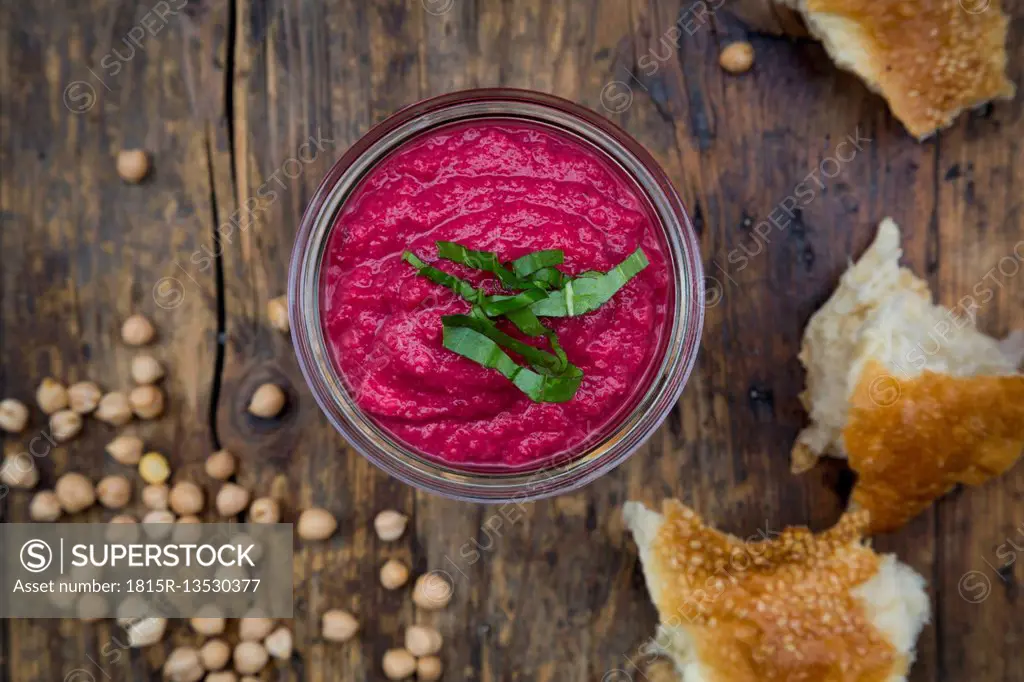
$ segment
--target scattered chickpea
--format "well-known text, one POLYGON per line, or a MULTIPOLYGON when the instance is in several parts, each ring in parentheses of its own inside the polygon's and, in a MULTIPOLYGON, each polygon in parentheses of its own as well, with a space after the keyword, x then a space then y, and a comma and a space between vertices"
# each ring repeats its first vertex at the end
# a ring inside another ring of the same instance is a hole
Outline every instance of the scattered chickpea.
POLYGON ((327 510, 320 508, 311 508, 302 512, 297 523, 297 533, 303 540, 325 540, 333 534, 337 527, 337 521, 327 510))
POLYGON ((276 329, 282 332, 288 332, 290 327, 289 320, 287 296, 280 296, 269 301, 267 305, 268 318, 272 326, 276 329))
POLYGON ((133 346, 143 346, 149 343, 154 339, 156 332, 154 327, 148 318, 140 314, 136 314, 127 318, 123 323, 121 332, 123 341, 128 345, 133 346))
POLYGON ((122 464, 130 466, 134 466, 138 464, 143 452, 144 445, 142 440, 135 436, 123 435, 117 437, 106 446, 106 451, 110 454, 112 458, 122 464))
POLYGON ((105 534, 106 539, 111 543, 134 544, 139 539, 140 531, 137 522, 134 517, 125 514, 117 515, 110 519, 108 527, 105 534))
POLYGON ((142 619, 137 621, 133 619, 127 627, 129 645, 134 648, 146 647, 155 644, 161 640, 167 627, 167 619, 151 617, 142 619))
POLYGON ((102 397, 96 410, 94 416, 99 420, 114 426, 121 426, 129 422, 132 418, 132 410, 128 396, 121 392, 115 391, 107 394, 102 397))
POLYGON ((258 417, 265 418, 273 418, 278 416, 284 408, 286 400, 285 394, 279 386, 271 383, 267 383, 260 386, 251 397, 248 409, 250 413, 258 417))
POLYGON ((428 610, 439 610, 445 608, 452 598, 452 588, 448 581, 435 572, 431 572, 420 576, 414 585, 413 598, 414 603, 421 608, 428 610))
POLYGON ((0 464, 0 482, 12 488, 21 489, 33 489, 39 481, 39 473, 34 461, 29 455, 23 453, 18 455, 8 455, 0 464))
POLYGON ((291 656, 293 648, 293 637, 291 632, 286 626, 280 626, 264 639, 264 645, 271 657, 280 660, 288 660, 291 656))
POLYGON ((226 628, 226 619, 222 617, 196 617, 189 620, 190 625, 195 632, 201 635, 208 636, 212 636, 222 634, 226 628))
POLYGON ((73 514, 80 512, 92 506, 96 500, 95 490, 90 480, 81 474, 72 472, 63 475, 57 481, 55 487, 55 494, 62 508, 66 513, 73 514))
POLYGON ((178 647, 172 651, 165 661, 163 668, 163 677, 171 682, 197 682, 203 678, 205 672, 198 651, 192 647, 178 647))
POLYGON ((734 74, 740 74, 746 72, 752 67, 754 60, 754 48, 749 42, 741 41, 729 44, 721 51, 719 59, 720 66, 725 70, 734 74))
POLYGON ((127 505, 131 499, 132 489, 132 484, 126 477, 119 475, 112 475, 104 478, 96 485, 96 495, 100 503, 105 507, 109 509, 120 509, 127 505))
POLYGON ((379 538, 384 541, 393 541, 401 537, 405 530, 408 522, 408 517, 394 510, 386 510, 378 513, 374 520, 374 528, 379 538))
POLYGON ((85 415, 92 412, 96 409, 103 394, 100 388, 96 383, 89 381, 83 381, 71 385, 67 390, 70 409, 75 412, 81 415, 85 415))
POLYGON ((150 161, 148 153, 141 149, 123 149, 118 154, 116 161, 116 168, 119 175, 124 181, 133 184, 139 183, 148 175, 150 168, 150 161))
POLYGON ((145 533, 152 538, 157 539, 161 539, 165 538, 172 533, 176 519, 172 512, 165 510, 153 510, 145 514, 142 519, 142 526, 145 533))
POLYGON ((202 646, 199 651, 200 660, 204 668, 209 671, 215 671, 224 668, 230 660, 232 652, 230 646, 224 641, 220 639, 211 639, 202 646))
POLYGON ((274 627, 275 623, 273 619, 262 617, 244 617, 239 620, 238 628, 240 641, 261 641, 270 634, 274 627))
POLYGON ((234 456, 226 450, 223 449, 213 453, 206 459, 205 466, 206 473, 211 477, 218 480, 226 480, 235 474, 236 465, 234 456))
POLYGON ((405 634, 405 648, 416 657, 420 657, 435 654, 440 650, 443 642, 443 638, 439 631, 433 628, 424 626, 414 625, 407 628, 405 634))
POLYGON ((170 475, 170 467, 166 458, 161 454, 157 452, 149 452, 142 456, 139 462, 139 472, 144 481, 149 484, 160 484, 166 482, 170 475))
POLYGON ((15 399, 4 399, 0 404, 0 431, 5 431, 9 433, 19 433, 24 430, 28 423, 29 411, 25 404, 15 399))
POLYGON ((60 410, 50 416, 49 424, 52 436, 59 442, 67 442, 79 434, 82 428, 83 422, 81 415, 71 410, 60 410))
POLYGON ((49 377, 43 379, 38 388, 36 394, 37 403, 42 411, 48 415, 53 414, 68 407, 69 399, 66 388, 59 382, 49 377))
POLYGON ((198 514, 204 509, 204 495, 202 489, 192 481, 180 481, 170 490, 168 500, 170 509, 180 516, 193 516, 198 514))
POLYGON ((144 506, 150 510, 167 510, 169 507, 169 489, 167 485, 163 484, 151 484, 144 487, 142 491, 142 501, 144 506))
POLYGON ((417 679, 423 682, 435 682, 440 679, 443 670, 441 661, 438 656, 427 656, 417 659, 417 667, 416 669, 417 679))
POLYGON ((249 491, 237 484, 228 482, 224 484, 218 492, 215 503, 217 511, 220 516, 229 517, 239 514, 248 506, 250 495, 249 491))
POLYGON ((382 586, 388 590, 394 590, 399 588, 406 584, 409 578, 409 569, 400 561, 396 559, 390 559, 381 567, 379 576, 382 586))
POLYGON ((150 355, 139 355, 133 358, 131 365, 131 374, 134 381, 138 384, 143 385, 154 384, 163 378, 165 374, 164 369, 160 362, 150 355))
POLYGON ((385 652, 382 661, 382 666, 385 676, 390 680, 401 680, 410 677, 416 670, 417 665, 416 660, 411 653, 403 649, 391 649, 385 652))
POLYGON ((29 506, 29 513, 32 520, 38 522, 55 522, 60 518, 62 511, 60 503, 56 495, 53 491, 45 490, 47 491, 40 491, 33 496, 29 506))
POLYGON ((259 642, 243 641, 238 644, 235 648, 233 657, 235 670, 241 674, 255 674, 260 672, 266 665, 269 659, 268 651, 259 642))
POLYGON ((253 501, 249 510, 249 522, 254 523, 272 524, 280 522, 281 514, 280 505, 276 499, 269 497, 261 497, 253 501))
POLYGON ((142 419, 153 419, 160 416, 163 412, 164 408, 164 395, 161 389, 155 386, 149 385, 144 385, 133 388, 129 395, 129 402, 135 415, 142 419))
POLYGON ((324 613, 321 619, 321 629, 322 637, 326 640, 334 642, 345 642, 351 639, 355 635, 359 628, 358 622, 353 615, 346 611, 341 609, 331 609, 324 613))

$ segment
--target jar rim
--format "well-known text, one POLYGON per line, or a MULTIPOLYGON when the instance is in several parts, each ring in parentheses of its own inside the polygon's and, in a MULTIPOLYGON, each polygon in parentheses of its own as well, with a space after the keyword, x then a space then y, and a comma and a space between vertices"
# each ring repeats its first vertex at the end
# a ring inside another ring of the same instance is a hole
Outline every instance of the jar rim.
POLYGON ((301 220, 290 262, 288 294, 292 335, 299 366, 321 410, 351 446, 384 471, 414 487, 459 500, 482 502, 522 501, 551 496, 579 488, 614 468, 634 453, 662 423, 678 399, 696 360, 704 312, 704 278, 695 231, 682 203, 663 169, 639 143, 612 122, 574 103, 552 95, 527 90, 488 88, 459 91, 428 99, 401 109, 365 133, 330 169, 309 202, 301 220), (330 358, 321 322, 320 277, 323 255, 338 212, 366 174, 395 149, 417 135, 461 120, 512 118, 538 123, 572 134, 602 152, 631 178, 650 204, 666 245, 674 292, 667 343, 642 397, 600 440, 568 459, 559 454, 557 462, 524 472, 482 472, 455 468, 423 457, 384 430, 358 407, 330 358))

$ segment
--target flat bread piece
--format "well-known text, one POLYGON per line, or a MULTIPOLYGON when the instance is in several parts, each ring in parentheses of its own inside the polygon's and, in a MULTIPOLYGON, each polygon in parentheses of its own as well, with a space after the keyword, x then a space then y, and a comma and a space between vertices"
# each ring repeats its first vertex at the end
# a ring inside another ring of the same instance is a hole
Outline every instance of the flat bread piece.
POLYGON ((872 531, 894 530, 958 483, 976 485, 1010 468, 1024 448, 1024 404, 1020 399, 1024 378, 1017 371, 1023 349, 1017 333, 1000 342, 976 330, 973 316, 981 304, 968 295, 952 311, 933 304, 926 283, 898 264, 901 253, 899 227, 888 217, 881 224, 875 240, 858 262, 847 269, 831 298, 813 315, 806 328, 799 357, 807 371, 806 390, 800 395, 811 422, 798 436, 792 451, 792 469, 798 473, 811 468, 821 456, 848 458, 858 477, 852 500, 872 511, 872 531))
POLYGON ((840 68, 854 72, 873 90, 885 98, 894 114, 917 139, 924 139, 949 124, 964 110, 982 105, 992 100, 1013 98, 1015 86, 1006 76, 1007 56, 1005 47, 1008 23, 999 0, 789 0, 787 4, 800 10, 812 35, 821 40, 830 56, 840 68))
POLYGON ((745 682, 813 680, 817 682, 903 682, 912 663, 918 634, 929 617, 929 602, 922 577, 891 555, 879 556, 863 541, 868 512, 846 513, 833 529, 815 535, 805 528, 789 528, 766 539, 746 542, 707 526, 697 514, 676 500, 667 500, 660 514, 632 501, 625 505, 624 515, 638 545, 647 586, 660 617, 657 645, 673 660, 684 682, 745 682))

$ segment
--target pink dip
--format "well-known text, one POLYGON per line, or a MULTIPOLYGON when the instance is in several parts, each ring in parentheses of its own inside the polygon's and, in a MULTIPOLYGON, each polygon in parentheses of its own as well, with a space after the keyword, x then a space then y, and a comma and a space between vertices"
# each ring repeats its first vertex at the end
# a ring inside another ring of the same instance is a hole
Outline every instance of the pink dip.
POLYGON ((460 469, 526 469, 540 467, 593 443, 595 435, 613 426, 644 392, 666 336, 670 276, 658 227, 639 188, 597 150, 567 134, 521 122, 491 119, 439 128, 407 142, 369 172, 340 212, 326 247, 321 280, 321 307, 324 335, 334 363, 361 408, 382 427, 428 457, 460 469), (536 404, 501 375, 443 348, 441 315, 468 312, 470 305, 446 289, 419 276, 400 256, 407 248, 432 265, 470 281, 492 293, 499 291, 492 277, 437 258, 437 240, 455 241, 473 249, 493 251, 506 261, 539 249, 563 249, 566 258, 561 270, 572 275, 588 270, 607 271, 641 245, 651 264, 598 310, 577 318, 541 318, 544 324, 555 329, 570 361, 586 374, 575 398, 563 404, 536 404))

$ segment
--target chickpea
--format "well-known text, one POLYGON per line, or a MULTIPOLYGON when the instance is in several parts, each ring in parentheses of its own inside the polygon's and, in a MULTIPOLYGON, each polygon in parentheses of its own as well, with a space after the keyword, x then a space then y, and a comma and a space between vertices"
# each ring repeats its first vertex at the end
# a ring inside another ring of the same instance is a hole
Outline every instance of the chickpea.
POLYGON ((112 543, 131 544, 137 542, 140 536, 140 532, 137 521, 130 515, 121 514, 110 519, 108 527, 105 533, 106 540, 112 543))
POLYGON ((413 600, 416 605, 426 610, 439 610, 445 608, 451 600, 453 592, 450 583, 437 572, 430 572, 419 577, 414 585, 413 600))
POLYGON ((394 510, 386 510, 378 513, 374 520, 374 528, 379 538, 384 541, 393 541, 401 537, 405 530, 408 521, 408 517, 394 510))
POLYGON ((146 317, 140 314, 136 314, 127 318, 123 323, 121 332, 123 341, 128 345, 133 346, 143 346, 151 342, 154 338, 156 333, 153 325, 146 317))
POLYGON ((172 651, 166 660, 163 667, 163 677, 171 682, 197 682, 205 675, 198 650, 192 647, 178 647, 172 651))
POLYGON ((239 638, 243 641, 261 641, 270 634, 274 627, 275 623, 273 619, 262 617, 244 617, 239 620, 239 638))
POLYGON ((337 521, 327 510, 320 508, 311 508, 302 512, 297 523, 297 533, 303 540, 326 540, 334 533, 337 527, 337 521))
POLYGON ((400 588, 408 582, 409 576, 409 569, 400 561, 396 559, 390 559, 381 567, 379 575, 382 586, 388 590, 394 590, 400 588))
POLYGON ((112 475, 104 478, 96 485, 96 494, 100 504, 109 509, 120 509, 127 505, 131 498, 132 492, 132 484, 126 477, 118 475, 112 475))
POLYGON ((236 646, 234 652, 234 666, 236 671, 241 674, 255 674, 260 672, 266 665, 269 659, 269 656, 266 650, 260 643, 248 641, 243 641, 236 646))
POLYGON ((127 627, 129 645, 134 648, 139 648, 153 645, 161 641, 167 627, 167 618, 162 618, 151 617, 138 620, 132 619, 130 623, 127 627))
POLYGON ((358 621, 347 611, 340 609, 331 609, 324 613, 321 619, 321 629, 322 637, 326 640, 334 642, 344 642, 349 640, 355 635, 359 628, 358 621))
POLYGON ((62 511, 60 503, 55 493, 51 491, 40 491, 34 495, 30 503, 29 510, 30 517, 33 521, 40 522, 55 522, 60 518, 62 511))
POLYGON ((0 482, 12 488, 21 489, 33 489, 39 481, 39 472, 32 457, 24 453, 7 456, 0 465, 0 482))
POLYGON ((131 372, 133 380, 138 384, 143 385, 153 384, 162 379, 165 375, 164 369, 160 362, 150 355, 140 355, 133 358, 131 365, 131 372))
POLYGON ((291 632, 287 627, 281 626, 274 631, 265 638, 263 643, 270 656, 279 660, 286 660, 290 659, 293 649, 293 637, 291 632))
POLYGON ((287 296, 280 296, 269 301, 267 305, 268 318, 272 326, 276 329, 282 332, 288 332, 290 327, 287 296))
POLYGON ((423 682, 435 682, 440 679, 443 671, 442 664, 440 658, 436 656, 427 656, 417 659, 417 667, 416 669, 417 679, 423 682))
POLYGON ((28 423, 29 413, 28 409, 24 403, 14 399, 4 399, 0 404, 0 431, 5 431, 9 433, 19 433, 24 430, 28 423))
POLYGON ((424 626, 414 625, 407 628, 405 634, 405 648, 416 657, 420 657, 435 654, 439 651, 443 642, 442 634, 434 628, 424 626))
POLYGON ((205 463, 205 472, 211 477, 218 480, 226 480, 234 475, 236 467, 234 455, 223 449, 211 454, 207 459, 205 463))
POLYGON ((286 401, 286 396, 280 387, 271 383, 267 383, 260 386, 252 396, 248 408, 249 412, 254 415, 261 418, 273 418, 278 416, 284 408, 286 401))
POLYGON ((226 619, 222 617, 196 617, 189 620, 190 625, 195 632, 201 635, 208 636, 220 635, 226 630, 226 619))
POLYGON ((198 514, 204 509, 204 495, 202 489, 194 483, 189 481, 180 481, 169 491, 169 505, 172 511, 181 516, 193 516, 198 514))
POLYGON ((119 175, 124 181, 132 184, 136 184, 142 181, 148 174, 150 170, 150 158, 146 151, 139 149, 124 149, 119 152, 116 161, 116 168, 119 175))
POLYGON ((250 495, 249 491, 241 486, 230 482, 224 484, 218 492, 215 503, 217 511, 220 516, 229 517, 238 515, 248 506, 250 495))
POLYGON ((101 390, 98 385, 93 382, 87 381, 75 383, 68 388, 68 399, 71 410, 81 415, 85 415, 94 411, 97 407, 103 395, 101 390))
POLYGON ((416 670, 416 661, 412 654, 404 649, 391 649, 385 652, 382 661, 382 666, 385 676, 390 680, 401 680, 410 677, 416 670))
POLYGON ((223 670, 221 671, 211 672, 205 676, 205 682, 237 682, 238 678, 237 674, 233 671, 229 670, 223 670))
POLYGON ((144 487, 142 491, 142 500, 143 504, 147 509, 163 511, 169 509, 169 488, 164 484, 151 484, 144 487))
POLYGON ((224 640, 218 639, 211 639, 204 644, 199 651, 200 659, 203 666, 206 670, 211 671, 219 670, 225 667, 231 659, 232 651, 230 647, 224 640))
POLYGON ((142 457, 139 462, 139 472, 144 481, 150 484, 161 484, 168 480, 170 473, 170 467, 166 458, 161 454, 157 452, 149 452, 142 457))
POLYGON ((732 43, 726 46, 720 54, 719 61, 721 67, 728 72, 735 74, 740 74, 746 72, 752 67, 754 60, 754 51, 753 46, 748 42, 743 41, 732 43))
POLYGON ((164 395, 161 389, 155 386, 149 385, 144 385, 133 388, 129 395, 129 402, 135 415, 142 419, 153 419, 160 416, 163 412, 164 408, 164 395))
POLYGON ((173 532, 176 519, 172 512, 164 510, 153 510, 144 515, 142 519, 143 530, 149 537, 160 540, 165 538, 173 532))
POLYGON ((99 420, 114 426, 121 426, 129 422, 132 418, 132 409, 128 396, 121 392, 115 391, 107 394, 102 397, 97 408, 93 414, 99 420))
POLYGON ((83 422, 81 415, 71 410, 60 410, 50 416, 49 422, 51 433, 55 440, 59 442, 67 442, 79 434, 82 428, 83 422))
POLYGON ((130 466, 134 466, 138 464, 143 452, 144 445, 142 440, 137 437, 129 435, 123 435, 117 437, 106 446, 106 451, 110 454, 112 458, 122 464, 130 466))
POLYGON ((63 475, 57 481, 55 487, 55 493, 65 513, 73 514, 83 511, 93 505, 96 500, 95 490, 90 480, 81 474, 72 472, 63 475))
POLYGON ((102 594, 94 593, 86 593, 81 596, 77 605, 77 612, 78 618, 84 622, 89 623, 95 622, 107 617, 109 613, 110 606, 106 599, 102 594))
POLYGON ((269 497, 262 497, 253 501, 249 510, 249 521, 252 523, 270 524, 279 522, 281 517, 280 505, 276 499, 269 497))
POLYGON ((59 382, 47 376, 40 384, 37 390, 36 396, 37 402, 42 411, 49 415, 68 408, 69 400, 66 388, 59 382))

